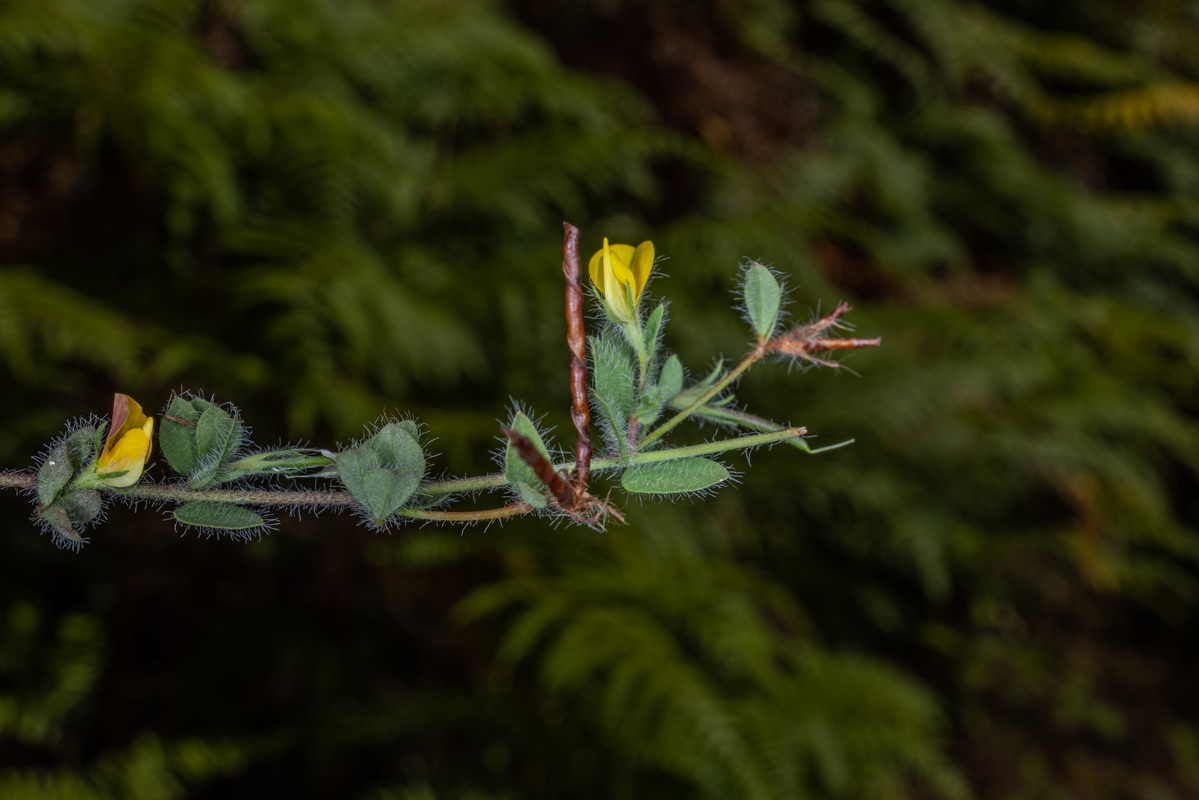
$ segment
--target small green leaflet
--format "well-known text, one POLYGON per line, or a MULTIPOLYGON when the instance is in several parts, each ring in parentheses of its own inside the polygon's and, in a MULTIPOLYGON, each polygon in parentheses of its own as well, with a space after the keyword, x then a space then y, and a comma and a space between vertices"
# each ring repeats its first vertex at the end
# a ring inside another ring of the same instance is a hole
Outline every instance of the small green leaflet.
POLYGON ((720 463, 702 456, 683 459, 636 465, 624 471, 621 477, 622 488, 631 493, 642 494, 672 494, 698 492, 716 485, 730 478, 728 470, 720 463))

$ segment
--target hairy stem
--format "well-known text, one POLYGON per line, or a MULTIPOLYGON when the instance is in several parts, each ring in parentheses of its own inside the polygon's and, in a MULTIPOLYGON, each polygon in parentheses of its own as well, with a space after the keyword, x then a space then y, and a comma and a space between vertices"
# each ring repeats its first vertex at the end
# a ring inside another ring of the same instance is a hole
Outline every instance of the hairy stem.
POLYGON ((666 434, 719 394, 765 355, 766 351, 763 345, 759 344, 732 370, 687 407, 677 413, 645 436, 639 443, 639 447, 643 448, 666 434))
MULTIPOLYGON (((108 491, 128 497, 181 502, 207 501, 257 505, 302 506, 352 506, 356 502, 348 492, 340 490, 315 491, 309 490, 294 491, 255 489, 194 489, 182 484, 139 484, 125 489, 108 491)), ((686 458, 755 447, 805 435, 806 428, 792 427, 772 431, 676 448, 632 454, 629 458, 613 458, 593 459, 592 468, 600 470, 686 458)), ((423 494, 438 496, 500 488, 509 484, 503 472, 484 475, 430 482, 419 487, 423 494)), ((37 479, 32 473, 4 472, 0 474, 0 488, 36 489, 37 479)), ((452 512, 412 509, 402 511, 403 515, 425 519, 456 519, 458 514, 473 514, 486 512, 452 512)), ((514 504, 504 514, 493 508, 497 518, 524 513, 513 509, 522 504, 514 504)), ((574 462, 553 465, 555 470, 570 471, 576 467, 574 462)))
POLYGON ((36 489, 37 483, 36 475, 17 472, 0 472, 0 487, 6 488, 29 489, 31 490, 36 489))
POLYGON ((445 522, 457 522, 461 523, 501 519, 530 513, 535 509, 531 506, 523 502, 501 507, 476 511, 445 511, 418 509, 402 509, 396 513, 409 518, 445 522))

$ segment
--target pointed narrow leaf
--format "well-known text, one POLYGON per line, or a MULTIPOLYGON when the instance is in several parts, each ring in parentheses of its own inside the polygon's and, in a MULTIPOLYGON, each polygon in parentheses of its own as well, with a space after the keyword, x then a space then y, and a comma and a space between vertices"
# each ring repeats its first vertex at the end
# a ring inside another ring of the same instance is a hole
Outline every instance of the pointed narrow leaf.
POLYGON ((690 458, 632 466, 621 475, 622 488, 631 493, 650 494, 670 494, 702 491, 728 479, 730 474, 722 464, 707 458, 695 457, 690 458))
POLYGON ((759 263, 752 262, 745 273, 742 288, 742 293, 746 311, 755 332, 760 340, 768 339, 773 332, 777 323, 781 301, 781 287, 771 271, 759 263))
POLYGON ((645 352, 652 355, 657 346, 660 336, 664 321, 664 317, 667 305, 666 301, 662 301, 650 314, 646 322, 644 330, 645 334, 645 352))
POLYGON ((173 515, 176 521, 183 524, 205 528, 223 530, 247 530, 263 526, 266 522, 260 515, 244 507, 228 503, 200 501, 186 504, 174 510, 173 515))

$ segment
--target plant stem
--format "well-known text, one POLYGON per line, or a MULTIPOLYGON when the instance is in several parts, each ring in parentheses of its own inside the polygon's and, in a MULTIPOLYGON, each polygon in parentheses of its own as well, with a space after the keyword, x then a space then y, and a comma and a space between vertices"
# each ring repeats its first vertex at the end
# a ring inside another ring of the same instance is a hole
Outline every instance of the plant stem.
POLYGON ((263 505, 334 506, 352 506, 357 503, 348 492, 335 490, 321 491, 302 490, 298 491, 238 489, 192 489, 184 485, 147 485, 134 485, 125 490, 112 490, 117 494, 130 497, 183 502, 203 501, 263 505))
POLYGON ((29 489, 36 489, 37 483, 36 475, 17 472, 0 472, 0 487, 8 488, 29 489))
MULTIPOLYGON (((350 506, 356 503, 348 492, 340 490, 314 491, 261 490, 251 489, 193 489, 183 484, 139 484, 125 489, 108 491, 128 497, 185 502, 202 501, 270 505, 326 506, 350 506)), ((754 447, 805 435, 804 427, 791 427, 772 431, 676 448, 631 454, 627 459, 621 457, 593 459, 593 469, 600 470, 672 460, 754 447)), ((419 487, 421 493, 437 496, 497 488, 509 485, 503 472, 484 475, 430 482, 419 487)), ((37 479, 33 474, 17 472, 1 472, 0 488, 36 489, 37 479)), ((409 510, 404 514, 420 518, 439 519, 441 514, 474 512, 440 512, 409 510)), ((572 462, 553 465, 556 470, 569 471, 576 465, 572 462)), ((518 513, 510 510, 505 516, 518 513)))
MULTIPOLYGON (((185 503, 199 501, 271 506, 354 507, 358 503, 349 492, 336 490, 318 491, 299 491, 236 489, 192 489, 183 484, 143 484, 108 492, 128 497, 185 503)), ((591 468, 599 470, 688 458, 771 444, 804 435, 807 431, 802 426, 669 449, 634 453, 628 457, 593 459, 591 468)), ((464 523, 502 519, 531 513, 535 509, 527 503, 518 502, 501 507, 477 510, 453 511, 430 509, 400 509, 397 514, 408 518, 451 523, 464 523)), ((503 473, 439 481, 423 485, 419 491, 434 496, 498 488, 509 484, 503 473)), ((17 472, 2 472, 0 476, 0 488, 37 489, 37 475, 17 472)), ((556 471, 574 470, 575 463, 553 465, 556 471)))
POLYGON ((507 479, 503 473, 493 473, 486 475, 452 479, 424 484, 420 487, 420 491, 432 495, 442 495, 496 488, 508 485, 507 479))
POLYGON ((417 519, 446 522, 469 522, 495 520, 526 514, 534 510, 532 506, 522 502, 501 507, 476 511, 444 511, 417 509, 402 509, 395 513, 402 516, 417 519))
POLYGON ((725 452, 732 450, 746 449, 778 442, 805 435, 808 430, 803 427, 792 427, 770 432, 742 436, 730 439, 713 441, 694 445, 648 452, 640 452, 633 455, 630 460, 632 464, 646 464, 725 452))
POLYGON ((638 444, 641 449, 660 438, 686 419, 698 409, 715 397, 765 355, 766 351, 763 345, 759 344, 732 370, 687 407, 679 412, 645 436, 638 444))

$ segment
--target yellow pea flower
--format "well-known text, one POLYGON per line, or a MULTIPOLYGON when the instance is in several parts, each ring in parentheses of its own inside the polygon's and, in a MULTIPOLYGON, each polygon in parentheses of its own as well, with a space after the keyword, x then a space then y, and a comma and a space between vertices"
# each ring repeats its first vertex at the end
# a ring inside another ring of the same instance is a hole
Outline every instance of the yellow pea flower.
POLYGON ((593 255, 589 264, 590 279, 607 302, 614 318, 621 323, 634 323, 637 319, 637 310, 642 293, 651 273, 655 256, 653 242, 645 241, 635 248, 631 245, 619 244, 610 245, 606 237, 603 248, 593 255))
POLYGON ((152 417, 147 417, 138 403, 125 394, 116 394, 109 429, 103 449, 94 466, 94 473, 101 482, 111 487, 122 488, 134 485, 140 478, 150 455, 154 421, 152 417))

